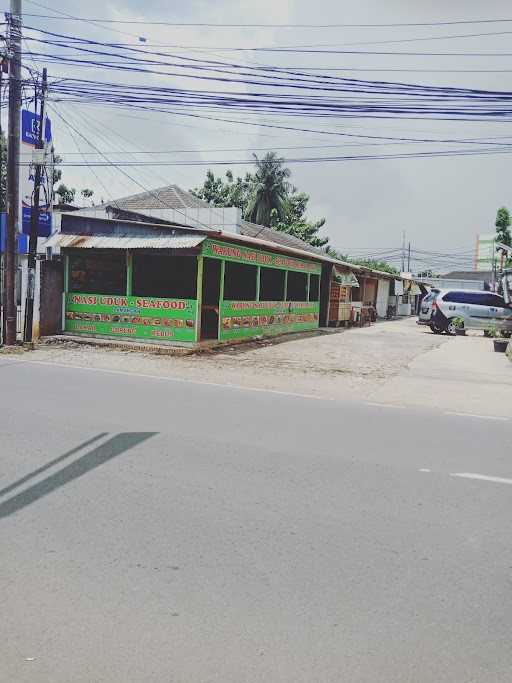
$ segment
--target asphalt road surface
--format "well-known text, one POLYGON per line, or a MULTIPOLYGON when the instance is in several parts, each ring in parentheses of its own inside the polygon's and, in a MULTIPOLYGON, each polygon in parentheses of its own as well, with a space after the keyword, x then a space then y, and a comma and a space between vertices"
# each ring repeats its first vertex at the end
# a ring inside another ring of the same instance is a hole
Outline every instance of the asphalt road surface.
POLYGON ((48 366, 5 356, 0 359, 0 568, 1 596, 0 680, 12 683, 100 683, 107 682, 224 683, 509 682, 512 678, 512 422, 417 409, 323 400, 103 371, 48 366))

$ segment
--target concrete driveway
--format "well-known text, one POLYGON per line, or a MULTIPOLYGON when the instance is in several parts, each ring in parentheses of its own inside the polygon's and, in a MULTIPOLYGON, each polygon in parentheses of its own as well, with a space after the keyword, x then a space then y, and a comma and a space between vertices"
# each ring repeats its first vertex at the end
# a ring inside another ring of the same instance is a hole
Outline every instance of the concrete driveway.
MULTIPOLYGON (((408 367, 389 379, 385 384, 377 388, 373 394, 373 400, 389 405, 408 406, 418 406, 485 416, 512 417, 512 364, 503 353, 494 353, 492 339, 485 338, 481 332, 469 332, 467 336, 444 338, 440 346, 412 359, 408 367)), ((421 327, 417 334, 431 335, 430 331, 425 331, 421 327)))

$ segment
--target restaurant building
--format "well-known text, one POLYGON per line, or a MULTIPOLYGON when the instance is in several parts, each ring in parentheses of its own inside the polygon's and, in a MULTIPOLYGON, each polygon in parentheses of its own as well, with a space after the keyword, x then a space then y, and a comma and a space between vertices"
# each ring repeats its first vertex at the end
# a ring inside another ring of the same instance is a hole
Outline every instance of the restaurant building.
POLYGON ((58 253, 63 264, 63 293, 62 330, 73 335, 96 336, 182 344, 195 344, 208 340, 227 341, 315 329, 327 323, 330 279, 335 261, 323 252, 312 252, 245 235, 186 226, 155 224, 116 219, 93 218, 76 213, 62 215, 61 231, 48 240, 47 247, 58 253))

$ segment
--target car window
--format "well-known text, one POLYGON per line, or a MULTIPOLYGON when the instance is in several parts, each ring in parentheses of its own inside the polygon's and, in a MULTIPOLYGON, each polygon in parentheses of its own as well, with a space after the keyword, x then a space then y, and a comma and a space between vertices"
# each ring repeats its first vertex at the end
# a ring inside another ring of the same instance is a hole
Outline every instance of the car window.
POLYGON ((451 291, 442 296, 443 301, 447 302, 460 303, 468 303, 467 299, 468 299, 466 292, 458 291, 451 291))
POLYGON ((485 295, 485 305, 493 307, 501 307, 501 308, 505 307, 505 303, 503 297, 493 293, 487 292, 485 295))
POLYGON ((484 306, 503 307, 504 302, 501 296, 488 292, 456 291, 451 291, 443 296, 443 301, 457 303, 471 304, 484 306))

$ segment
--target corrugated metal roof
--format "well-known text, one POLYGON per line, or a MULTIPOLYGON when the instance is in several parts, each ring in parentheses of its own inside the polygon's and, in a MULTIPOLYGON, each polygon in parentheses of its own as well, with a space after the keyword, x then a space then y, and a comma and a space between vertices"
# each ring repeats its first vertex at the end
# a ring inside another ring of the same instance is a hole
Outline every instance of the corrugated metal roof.
POLYGON ((205 239, 205 235, 169 235, 167 231, 149 234, 145 233, 139 234, 133 231, 125 234, 107 235, 98 234, 86 235, 57 233, 48 239, 44 246, 66 248, 129 249, 185 249, 199 246, 205 239))

